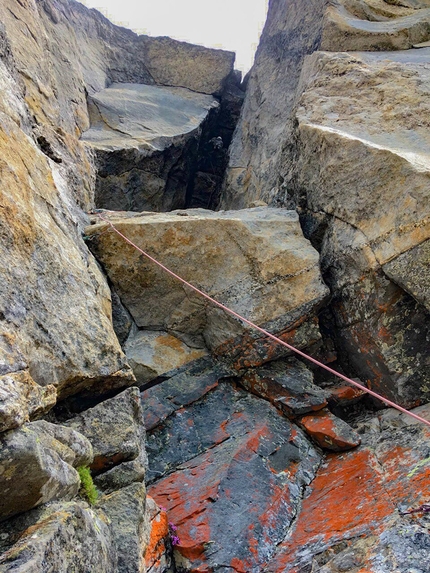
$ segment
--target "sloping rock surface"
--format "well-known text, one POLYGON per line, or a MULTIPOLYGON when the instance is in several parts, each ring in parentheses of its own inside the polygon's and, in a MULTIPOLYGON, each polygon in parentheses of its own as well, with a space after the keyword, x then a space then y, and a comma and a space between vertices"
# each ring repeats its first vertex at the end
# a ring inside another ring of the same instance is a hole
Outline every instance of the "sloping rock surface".
POLYGON ((89 142, 99 149, 114 149, 118 147, 139 147, 162 150, 167 146, 170 139, 192 132, 197 129, 211 108, 217 107, 218 103, 213 97, 203 95, 181 88, 170 88, 137 84, 124 84, 114 83, 104 90, 89 97, 91 128, 83 134, 82 140, 89 142))
POLYGON ((378 418, 369 419, 361 426, 363 445, 357 450, 338 456, 329 456, 311 485, 303 502, 300 516, 287 539, 279 546, 277 555, 265 570, 271 573, 281 573, 285 571, 300 573, 316 568, 325 573, 337 573, 341 571, 383 573, 406 570, 424 572, 427 566, 430 537, 428 531, 429 520, 424 511, 402 515, 405 511, 418 508, 429 499, 426 492, 430 478, 430 468, 426 443, 429 433, 427 428, 422 425, 408 422, 401 416, 402 422, 395 416, 395 422, 390 422, 391 412, 387 411, 378 418))
MULTIPOLYGON (((276 546, 283 538, 298 509, 302 488, 311 481, 319 464, 320 456, 297 428, 285 419, 269 404, 227 383, 222 383, 185 410, 178 410, 149 434, 148 441, 151 480, 158 480, 148 489, 156 502, 167 509, 169 518, 177 527, 180 540, 177 550, 187 564, 184 570, 221 571, 228 567, 243 572, 260 571, 262 566, 273 554, 276 546)), ((150 394, 146 399, 151 402, 150 394)))

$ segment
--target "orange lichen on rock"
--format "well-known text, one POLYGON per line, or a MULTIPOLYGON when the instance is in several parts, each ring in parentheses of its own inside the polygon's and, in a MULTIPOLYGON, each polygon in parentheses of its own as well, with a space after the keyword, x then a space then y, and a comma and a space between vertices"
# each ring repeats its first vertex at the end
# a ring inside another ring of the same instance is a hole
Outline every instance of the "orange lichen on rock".
POLYGON ((355 447, 360 444, 360 438, 356 432, 347 424, 335 416, 329 411, 324 409, 310 415, 306 415, 299 419, 299 423, 306 432, 320 447, 333 451, 344 451, 355 447))
POLYGON ((152 567, 160 565, 166 551, 166 540, 169 534, 168 519, 167 513, 161 509, 153 515, 151 521, 150 537, 148 545, 145 552, 144 559, 145 565, 148 570, 152 567))

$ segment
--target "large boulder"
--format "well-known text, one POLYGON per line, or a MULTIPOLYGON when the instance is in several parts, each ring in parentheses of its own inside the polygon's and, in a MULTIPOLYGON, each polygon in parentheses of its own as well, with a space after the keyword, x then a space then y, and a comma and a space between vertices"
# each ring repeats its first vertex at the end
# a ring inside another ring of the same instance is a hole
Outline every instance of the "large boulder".
MULTIPOLYGON (((315 342, 320 338, 315 314, 327 295, 327 289, 321 279, 316 252, 301 234, 297 213, 283 209, 262 208, 218 213, 201 210, 180 211, 169 214, 104 214, 121 232, 185 279, 197 285, 207 293, 252 321, 273 331, 303 347, 315 342)), ((237 319, 208 303, 197 294, 185 290, 182 284, 142 257, 139 252, 108 228, 108 224, 95 217, 94 224, 86 230, 92 249, 105 269, 116 290, 140 329, 165 331, 178 337, 191 346, 209 349, 228 357, 237 368, 261 363, 286 352, 279 346, 252 332, 237 319)))
POLYGON ((208 119, 210 111, 218 107, 218 103, 212 96, 199 94, 183 88, 114 83, 107 88, 89 97, 90 129, 83 134, 82 139, 95 151, 98 174, 95 200, 97 207, 120 210, 143 211, 167 211, 185 206, 203 125, 208 119))
POLYGON ((70 499, 76 495, 80 486, 80 476, 74 468, 91 463, 93 456, 91 445, 85 437, 72 429, 41 421, 29 423, 16 430, 11 430, 0 435, 0 484, 2 492, 0 503, 0 521, 31 509, 49 501, 63 498, 70 499))
POLYGON ((331 327, 336 339, 342 362, 383 394, 410 406, 429 397, 428 387, 429 373, 426 351, 429 326, 427 304, 428 282, 426 244, 430 234, 429 219, 430 162, 426 149, 430 142, 428 134, 428 93, 430 89, 430 75, 425 64, 425 53, 416 49, 402 53, 390 52, 383 55, 370 53, 349 54, 317 52, 305 61, 302 84, 304 89, 297 111, 296 148, 285 163, 284 184, 277 198, 288 204, 295 202, 300 210, 304 233, 320 248, 323 274, 333 293, 332 312, 334 321, 331 327))
POLYGON ((144 35, 139 38, 143 51, 143 58, 150 73, 156 84, 168 86, 180 86, 196 92, 207 94, 221 94, 228 78, 232 71, 235 58, 234 52, 217 49, 211 49, 176 40, 166 37, 149 37, 144 35))

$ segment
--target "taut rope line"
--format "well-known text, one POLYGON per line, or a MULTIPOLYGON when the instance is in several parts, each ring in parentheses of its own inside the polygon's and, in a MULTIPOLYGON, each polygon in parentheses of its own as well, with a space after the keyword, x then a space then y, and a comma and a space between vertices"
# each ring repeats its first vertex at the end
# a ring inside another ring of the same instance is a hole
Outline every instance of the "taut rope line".
POLYGON ((357 382, 340 373, 280 339, 252 322, 216 300, 187 281, 172 271, 153 257, 144 251, 129 239, 114 226, 109 220, 105 218, 99 213, 95 213, 98 217, 110 226, 114 232, 143 255, 167 273, 215 305, 258 331, 269 338, 274 341, 339 378, 365 392, 397 410, 410 416, 424 424, 430 427, 430 421, 426 420, 420 416, 411 412, 399 405, 357 382))

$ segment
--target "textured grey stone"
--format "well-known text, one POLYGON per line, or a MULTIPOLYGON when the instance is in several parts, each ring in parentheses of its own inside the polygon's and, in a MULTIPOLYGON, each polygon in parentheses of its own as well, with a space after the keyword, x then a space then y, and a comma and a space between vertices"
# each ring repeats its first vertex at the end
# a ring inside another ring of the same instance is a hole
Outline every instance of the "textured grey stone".
POLYGON ((90 467, 94 474, 98 474, 126 461, 134 460, 143 454, 145 446, 145 436, 139 390, 135 388, 129 388, 115 397, 104 401, 92 408, 65 422, 66 425, 84 435, 92 443, 94 454, 94 460, 90 467))
POLYGON ((400 255, 384 265, 382 267, 386 275, 422 304, 430 311, 430 239, 413 248, 400 255))
MULTIPOLYGON (((106 516, 89 508, 82 504, 72 502, 53 504, 34 514, 26 514, 19 524, 23 530, 16 544, 0 556, 0 573, 25 573, 29 572, 52 573, 86 573, 98 571, 105 573, 117 573, 117 560, 116 551, 112 541, 112 536, 108 526, 106 516)), ((8 536, 9 528, 7 523, 2 531, 2 536, 8 536)))
POLYGON ((56 388, 52 385, 42 387, 36 384, 27 371, 17 371, 0 377, 0 432, 20 426, 24 423, 41 415, 52 407, 56 402, 56 388))
POLYGON ((0 519, 2 520, 52 500, 63 498, 70 499, 76 495, 80 486, 80 478, 73 466, 90 462, 92 458, 91 444, 81 435, 70 429, 40 421, 29 423, 16 430, 11 430, 0 435, 0 487, 2 494, 0 501, 0 519))
POLYGON ((232 209, 248 207, 253 201, 261 199, 267 201, 273 188, 277 188, 280 182, 280 165, 284 143, 290 141, 293 130, 293 111, 296 101, 301 69, 304 56, 319 48, 325 9, 328 4, 328 0, 312 0, 311 4, 305 0, 291 0, 287 3, 282 0, 273 0, 270 4, 266 23, 262 34, 248 82, 245 98, 237 128, 229 152, 230 157, 221 200, 221 208, 232 209))
POLYGON ((143 569, 143 560, 149 537, 148 524, 146 514, 146 490, 144 484, 132 484, 125 488, 104 497, 97 503, 97 508, 102 509, 109 519, 113 543, 118 556, 117 573, 140 573, 143 569))

